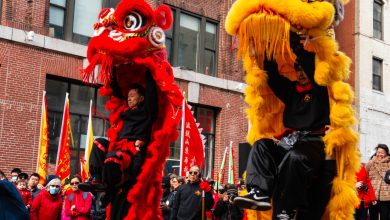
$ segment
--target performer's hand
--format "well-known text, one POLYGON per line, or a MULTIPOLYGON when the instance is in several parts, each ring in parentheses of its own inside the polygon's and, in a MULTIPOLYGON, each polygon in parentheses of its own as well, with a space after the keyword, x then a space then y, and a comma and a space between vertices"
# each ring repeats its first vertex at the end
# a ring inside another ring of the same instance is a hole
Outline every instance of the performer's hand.
POLYGON ((137 151, 141 151, 140 150, 145 144, 146 143, 142 140, 136 140, 135 143, 135 147, 137 151))
POLYGON ((207 192, 211 191, 211 187, 209 183, 206 181, 202 181, 199 185, 200 189, 206 192, 207 192))

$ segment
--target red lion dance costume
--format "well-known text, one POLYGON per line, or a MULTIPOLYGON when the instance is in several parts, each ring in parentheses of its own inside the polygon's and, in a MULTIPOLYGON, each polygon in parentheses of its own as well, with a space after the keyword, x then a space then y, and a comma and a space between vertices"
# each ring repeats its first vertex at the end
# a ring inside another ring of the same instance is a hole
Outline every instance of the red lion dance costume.
POLYGON ((95 82, 95 66, 100 64, 99 80, 104 84, 100 91, 100 95, 110 97, 106 104, 106 109, 110 111, 109 119, 111 126, 107 133, 110 142, 108 152, 118 148, 117 137, 123 126, 123 120, 119 115, 127 106, 127 101, 114 96, 111 86, 111 78, 115 77, 122 94, 126 94, 131 83, 145 84, 145 74, 148 70, 156 85, 158 104, 158 114, 152 125, 152 130, 149 143, 146 147, 146 157, 136 182, 128 191, 126 199, 130 206, 124 219, 161 219, 160 200, 162 192, 161 185, 163 166, 169 154, 169 144, 178 137, 177 126, 181 117, 181 105, 183 98, 180 89, 175 85, 172 69, 166 58, 164 31, 171 27, 172 17, 169 7, 163 5, 154 10, 145 0, 122 0, 115 9, 103 9, 99 15, 98 22, 94 25, 95 33, 88 46, 87 57, 90 65, 83 72, 83 79, 87 82, 95 82))

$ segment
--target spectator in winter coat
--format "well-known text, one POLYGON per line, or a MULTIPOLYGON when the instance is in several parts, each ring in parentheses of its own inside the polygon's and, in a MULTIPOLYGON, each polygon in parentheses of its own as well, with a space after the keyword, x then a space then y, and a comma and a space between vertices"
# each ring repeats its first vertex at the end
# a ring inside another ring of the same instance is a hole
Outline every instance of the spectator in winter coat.
POLYGON ((233 185, 230 185, 230 184, 226 186, 227 188, 226 192, 223 193, 219 201, 217 202, 216 207, 213 213, 217 220, 242 220, 243 216, 243 210, 239 207, 233 204, 233 202, 234 198, 238 196, 238 192, 237 188, 233 185))
POLYGON ((171 188, 172 191, 164 198, 161 204, 161 208, 164 216, 164 220, 169 220, 171 216, 174 202, 175 202, 176 194, 179 187, 180 186, 185 182, 184 178, 179 176, 173 175, 170 180, 171 188))
POLYGON ((42 190, 37 196, 33 202, 33 204, 30 213, 31 220, 61 220, 62 201, 61 192, 60 193, 61 187, 61 183, 60 179, 56 178, 50 181, 46 186, 46 190, 42 190))
POLYGON ((0 219, 3 220, 13 220, 28 219, 28 212, 18 191, 13 184, 6 179, 2 179, 4 180, 0 180, 0 219))
POLYGON ((30 191, 32 195, 32 199, 34 200, 35 198, 41 190, 41 189, 38 188, 38 186, 40 178, 39 174, 35 173, 32 173, 30 176, 28 183, 28 188, 30 191))
POLYGON ((181 185, 178 189, 176 194, 171 217, 171 220, 195 220, 202 219, 202 191, 206 192, 205 193, 205 205, 204 210, 206 211, 211 209, 214 203, 211 191, 211 187, 207 181, 201 181, 201 176, 200 169, 197 165, 190 167, 189 174, 188 183, 181 185))
POLYGON ((371 182, 368 176, 368 174, 364 166, 362 165, 360 169, 356 174, 356 188, 358 192, 358 196, 361 202, 359 206, 356 207, 355 216, 355 220, 367 220, 368 213, 368 209, 370 205, 370 204, 375 205, 377 203, 374 191, 372 187, 371 182))
POLYGON ((26 207, 26 209, 30 209, 32 204, 32 197, 31 193, 27 188, 27 184, 26 180, 22 179, 19 179, 17 182, 17 188, 19 192, 26 207))
POLYGON ((390 215, 390 186, 384 182, 384 178, 386 171, 390 169, 390 158, 389 151, 388 147, 384 144, 378 144, 375 155, 372 158, 367 164, 366 167, 369 177, 377 199, 377 205, 371 205, 369 209, 370 217, 371 220, 379 220, 378 213, 380 216, 380 220, 389 220, 388 216, 390 215))
POLYGON ((78 184, 82 183, 80 176, 73 176, 70 182, 72 192, 69 193, 65 200, 65 214, 73 220, 86 220, 91 219, 92 195, 88 192, 84 192, 78 189, 78 184))

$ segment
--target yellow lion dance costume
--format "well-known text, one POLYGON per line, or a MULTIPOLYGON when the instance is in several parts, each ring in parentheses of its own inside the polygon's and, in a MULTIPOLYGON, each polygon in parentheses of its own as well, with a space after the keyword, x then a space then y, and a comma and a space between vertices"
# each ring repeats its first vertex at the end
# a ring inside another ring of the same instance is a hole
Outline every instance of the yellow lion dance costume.
MULTIPOLYGON (((305 50, 316 53, 314 78, 318 85, 327 86, 329 94, 331 129, 323 138, 326 147, 324 152, 329 156, 335 158, 337 163, 337 174, 333 181, 332 195, 322 219, 342 220, 353 219, 354 208, 359 202, 355 188, 355 173, 360 167, 360 155, 356 147, 358 138, 352 127, 356 121, 352 107, 353 99, 353 92, 349 84, 342 82, 349 77, 351 60, 343 53, 338 50, 338 45, 334 38, 333 26, 336 13, 335 2, 298 0, 237 0, 232 6, 227 16, 225 26, 227 33, 239 38, 238 55, 242 58, 246 76, 247 87, 245 91, 245 100, 249 106, 247 113, 251 126, 247 138, 251 144, 262 138, 270 138, 283 130, 282 115, 284 106, 271 91, 267 83, 267 75, 262 69, 264 56, 274 57, 278 64, 280 73, 293 80, 295 76, 292 70, 296 56, 291 50, 289 43, 290 29, 306 37, 305 50)), ((340 4, 347 4, 346 0, 340 4)))

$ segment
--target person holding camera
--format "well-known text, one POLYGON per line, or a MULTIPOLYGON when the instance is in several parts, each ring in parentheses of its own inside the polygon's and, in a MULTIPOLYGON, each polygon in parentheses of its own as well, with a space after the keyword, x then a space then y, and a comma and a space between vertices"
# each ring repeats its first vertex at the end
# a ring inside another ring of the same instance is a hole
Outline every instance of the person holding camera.
POLYGON ((359 206, 356 207, 354 216, 355 220, 367 220, 368 213, 368 209, 370 205, 370 204, 375 205, 377 204, 375 193, 373 189, 367 172, 363 164, 362 165, 360 169, 356 174, 356 187, 358 194, 358 196, 361 202, 360 202, 359 206))
POLYGON ((221 194, 221 199, 217 202, 216 207, 213 213, 217 220, 241 220, 243 217, 243 210, 239 207, 238 206, 233 204, 234 202, 234 198, 238 196, 238 191, 236 187, 232 184, 228 184, 227 186, 226 184, 226 191, 221 194))

